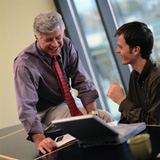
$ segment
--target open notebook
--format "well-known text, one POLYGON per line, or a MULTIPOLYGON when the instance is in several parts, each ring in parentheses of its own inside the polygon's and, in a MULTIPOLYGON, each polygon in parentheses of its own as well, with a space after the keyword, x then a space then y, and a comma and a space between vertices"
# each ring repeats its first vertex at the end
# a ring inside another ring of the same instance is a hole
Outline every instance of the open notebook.
POLYGON ((94 115, 82 115, 84 116, 80 116, 68 118, 57 120, 52 121, 52 126, 56 125, 55 126, 61 129, 67 133, 73 136, 79 140, 78 142, 81 147, 89 147, 97 145, 111 145, 120 144, 144 130, 146 127, 145 123, 122 124, 119 124, 115 126, 112 126, 108 124, 103 121, 98 117, 94 115))

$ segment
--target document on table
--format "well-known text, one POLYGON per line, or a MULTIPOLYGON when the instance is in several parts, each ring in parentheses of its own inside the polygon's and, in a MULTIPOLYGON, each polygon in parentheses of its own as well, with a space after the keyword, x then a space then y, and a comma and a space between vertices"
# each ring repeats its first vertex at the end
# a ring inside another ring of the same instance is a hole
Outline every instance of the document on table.
POLYGON ((57 145, 57 147, 60 147, 68 144, 74 142, 79 141, 77 139, 69 134, 65 134, 65 135, 60 136, 55 139, 55 141, 57 145))
POLYGON ((118 121, 113 121, 106 123, 110 126, 117 126, 118 125, 118 121))

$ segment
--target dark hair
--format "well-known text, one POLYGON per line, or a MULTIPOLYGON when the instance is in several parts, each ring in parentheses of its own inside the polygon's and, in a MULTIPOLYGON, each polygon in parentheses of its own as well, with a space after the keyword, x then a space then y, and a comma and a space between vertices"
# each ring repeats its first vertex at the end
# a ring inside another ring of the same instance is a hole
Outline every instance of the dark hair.
POLYGON ((134 22, 127 23, 123 25, 116 31, 115 36, 116 37, 122 35, 120 34, 124 34, 124 38, 126 42, 129 46, 131 49, 137 46, 139 46, 141 48, 141 52, 142 58, 147 59, 148 59, 151 53, 152 53, 153 43, 153 36, 152 32, 148 27, 146 24, 139 22, 136 21, 134 22))

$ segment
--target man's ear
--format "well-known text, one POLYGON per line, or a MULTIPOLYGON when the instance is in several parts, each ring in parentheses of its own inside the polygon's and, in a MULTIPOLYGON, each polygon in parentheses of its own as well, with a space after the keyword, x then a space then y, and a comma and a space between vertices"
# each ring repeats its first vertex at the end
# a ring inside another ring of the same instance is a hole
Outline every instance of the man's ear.
POLYGON ((35 35, 34 35, 37 41, 38 41, 38 37, 35 35))
POLYGON ((137 47, 134 47, 134 55, 136 55, 140 54, 141 48, 139 46, 135 46, 137 47))

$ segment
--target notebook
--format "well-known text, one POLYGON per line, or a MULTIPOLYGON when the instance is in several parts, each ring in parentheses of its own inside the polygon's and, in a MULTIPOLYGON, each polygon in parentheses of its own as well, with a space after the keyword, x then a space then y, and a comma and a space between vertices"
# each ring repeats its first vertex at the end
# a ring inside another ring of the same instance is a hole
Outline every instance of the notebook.
POLYGON ((146 128, 146 126, 144 122, 140 123, 124 124, 119 124, 115 126, 111 126, 111 125, 106 123, 103 121, 97 116, 87 114, 89 115, 85 115, 67 118, 63 119, 55 120, 52 121, 52 126, 55 126, 78 139, 79 146, 84 148, 86 147, 90 147, 98 145, 115 145, 123 143, 129 139, 130 138, 136 135, 142 131, 146 128))

